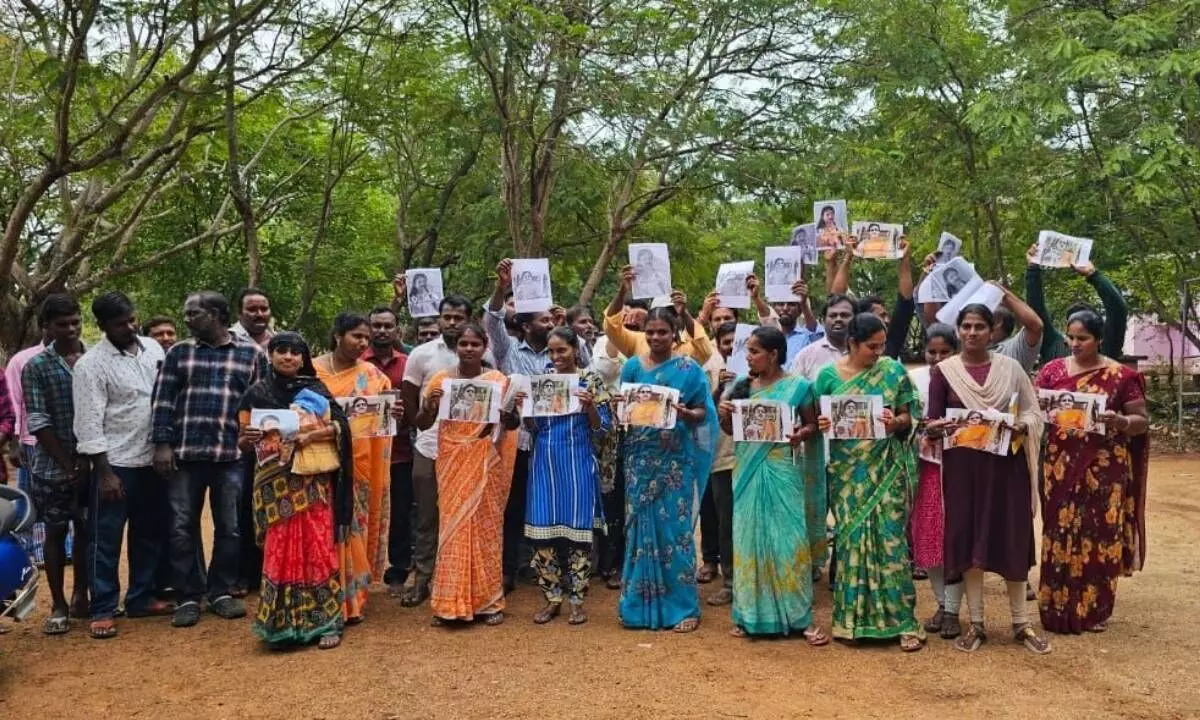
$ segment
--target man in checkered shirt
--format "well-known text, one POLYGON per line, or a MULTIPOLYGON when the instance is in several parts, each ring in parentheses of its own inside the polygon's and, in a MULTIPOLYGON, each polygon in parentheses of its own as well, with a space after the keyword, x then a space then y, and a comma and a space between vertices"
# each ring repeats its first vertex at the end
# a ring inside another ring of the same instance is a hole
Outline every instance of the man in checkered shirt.
POLYGON ((245 617, 245 604, 230 594, 238 579, 239 545, 238 506, 244 473, 239 461, 237 407, 244 392, 268 372, 266 356, 256 344, 238 339, 229 332, 229 302, 219 293, 204 291, 189 295, 184 306, 184 320, 193 337, 170 348, 156 384, 153 413, 154 469, 168 481, 168 500, 171 508, 170 557, 177 604, 172 625, 187 628, 199 622, 201 598, 207 593, 209 610, 226 619, 245 617), (212 558, 207 572, 199 559, 201 546, 200 519, 207 489, 215 530, 212 558))

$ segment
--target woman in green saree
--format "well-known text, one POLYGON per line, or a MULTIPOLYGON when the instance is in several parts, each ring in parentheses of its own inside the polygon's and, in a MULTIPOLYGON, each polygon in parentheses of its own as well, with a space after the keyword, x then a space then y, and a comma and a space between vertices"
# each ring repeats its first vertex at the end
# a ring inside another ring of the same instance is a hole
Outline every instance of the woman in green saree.
POLYGON ((750 377, 739 377, 731 385, 719 407, 719 419, 725 432, 733 434, 734 399, 782 403, 782 412, 801 415, 794 431, 775 442, 737 442, 735 446, 733 530, 734 558, 732 619, 734 636, 759 635, 788 635, 799 630, 811 646, 828 645, 830 637, 813 624, 812 611, 813 585, 809 524, 818 520, 809 511, 809 495, 820 495, 820 525, 823 530, 825 482, 822 451, 817 439, 816 416, 811 383, 803 377, 788 375, 784 370, 788 344, 780 329, 760 326, 745 344, 750 377), (796 458, 793 449, 805 444, 803 455, 796 458))
MULTIPOLYGON (((819 371, 814 388, 816 396, 845 395, 881 395, 886 438, 861 440, 829 440, 829 498, 837 524, 835 548, 838 571, 833 590, 832 636, 844 640, 900 638, 903 651, 918 651, 924 644, 924 631, 915 616, 915 589, 909 566, 909 552, 906 530, 910 506, 917 478, 912 432, 920 412, 918 395, 901 363, 883 356, 886 342, 886 328, 878 318, 865 312, 852 318, 848 330, 848 354, 819 371)), ((832 419, 823 415, 818 420, 820 431, 827 434, 832 427, 832 419)))

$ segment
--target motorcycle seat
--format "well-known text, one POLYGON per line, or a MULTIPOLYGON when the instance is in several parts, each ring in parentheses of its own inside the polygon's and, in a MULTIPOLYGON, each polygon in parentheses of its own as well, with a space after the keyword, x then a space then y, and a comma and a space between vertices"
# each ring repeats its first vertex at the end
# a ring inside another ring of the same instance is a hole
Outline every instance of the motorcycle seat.
POLYGON ((4 498, 0 498, 0 536, 13 532, 21 521, 24 514, 16 502, 4 498))

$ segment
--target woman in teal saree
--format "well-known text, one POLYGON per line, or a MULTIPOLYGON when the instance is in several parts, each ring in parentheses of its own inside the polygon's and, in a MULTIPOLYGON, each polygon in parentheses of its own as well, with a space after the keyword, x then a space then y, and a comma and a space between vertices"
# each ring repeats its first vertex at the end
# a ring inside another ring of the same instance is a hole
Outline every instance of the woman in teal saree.
POLYGON ((700 611, 696 575, 695 530, 700 498, 711 469, 718 428, 716 414, 704 371, 696 361, 673 353, 677 335, 676 316, 664 308, 655 308, 648 314, 644 330, 650 353, 629 359, 622 368, 621 385, 659 385, 679 390, 679 402, 674 404, 677 420, 669 430, 646 426, 629 426, 623 441, 626 512, 626 552, 622 574, 623 584, 618 606, 619 617, 623 627, 653 629, 673 628, 680 633, 692 632, 699 626, 700 611))
MULTIPOLYGON (((821 646, 829 643, 829 636, 812 623, 813 584, 812 567, 814 550, 809 525, 818 521, 810 510, 810 497, 820 509, 819 525, 824 531, 825 483, 822 448, 817 439, 816 417, 811 384, 803 377, 787 375, 783 369, 787 351, 786 339, 780 330, 764 326, 754 331, 745 347, 751 376, 737 378, 721 403, 719 415, 723 429, 733 435, 734 399, 782 403, 784 413, 800 415, 796 428, 777 442, 736 442, 733 484, 734 504, 734 581, 732 617, 734 636, 803 634, 810 645, 821 646), (804 445, 803 455, 796 457, 793 449, 804 445)), ((824 532, 816 549, 824 556, 824 532)))
MULTIPOLYGON (((838 570, 833 591, 832 633, 835 638, 847 640, 900 638, 902 650, 915 651, 923 647, 924 631, 915 616, 915 589, 910 568, 906 528, 917 476, 912 432, 921 410, 918 395, 902 364, 883 356, 887 336, 883 323, 870 313, 857 314, 848 327, 849 351, 846 356, 820 370, 813 389, 818 396, 845 395, 882 395, 885 438, 873 440, 829 440, 829 497, 836 522, 835 550, 838 570)), ((822 415, 818 420, 821 432, 830 433, 833 419, 822 415)))

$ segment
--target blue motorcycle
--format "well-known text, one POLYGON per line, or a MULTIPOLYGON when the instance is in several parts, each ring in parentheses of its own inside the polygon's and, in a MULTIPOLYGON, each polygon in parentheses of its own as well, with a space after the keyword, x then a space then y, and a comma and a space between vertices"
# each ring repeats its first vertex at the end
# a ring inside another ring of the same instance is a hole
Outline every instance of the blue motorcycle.
POLYGON ((33 505, 28 495, 20 489, 0 484, 0 620, 9 617, 22 622, 34 610, 38 580, 38 571, 32 559, 14 533, 28 530, 34 523, 33 505))

